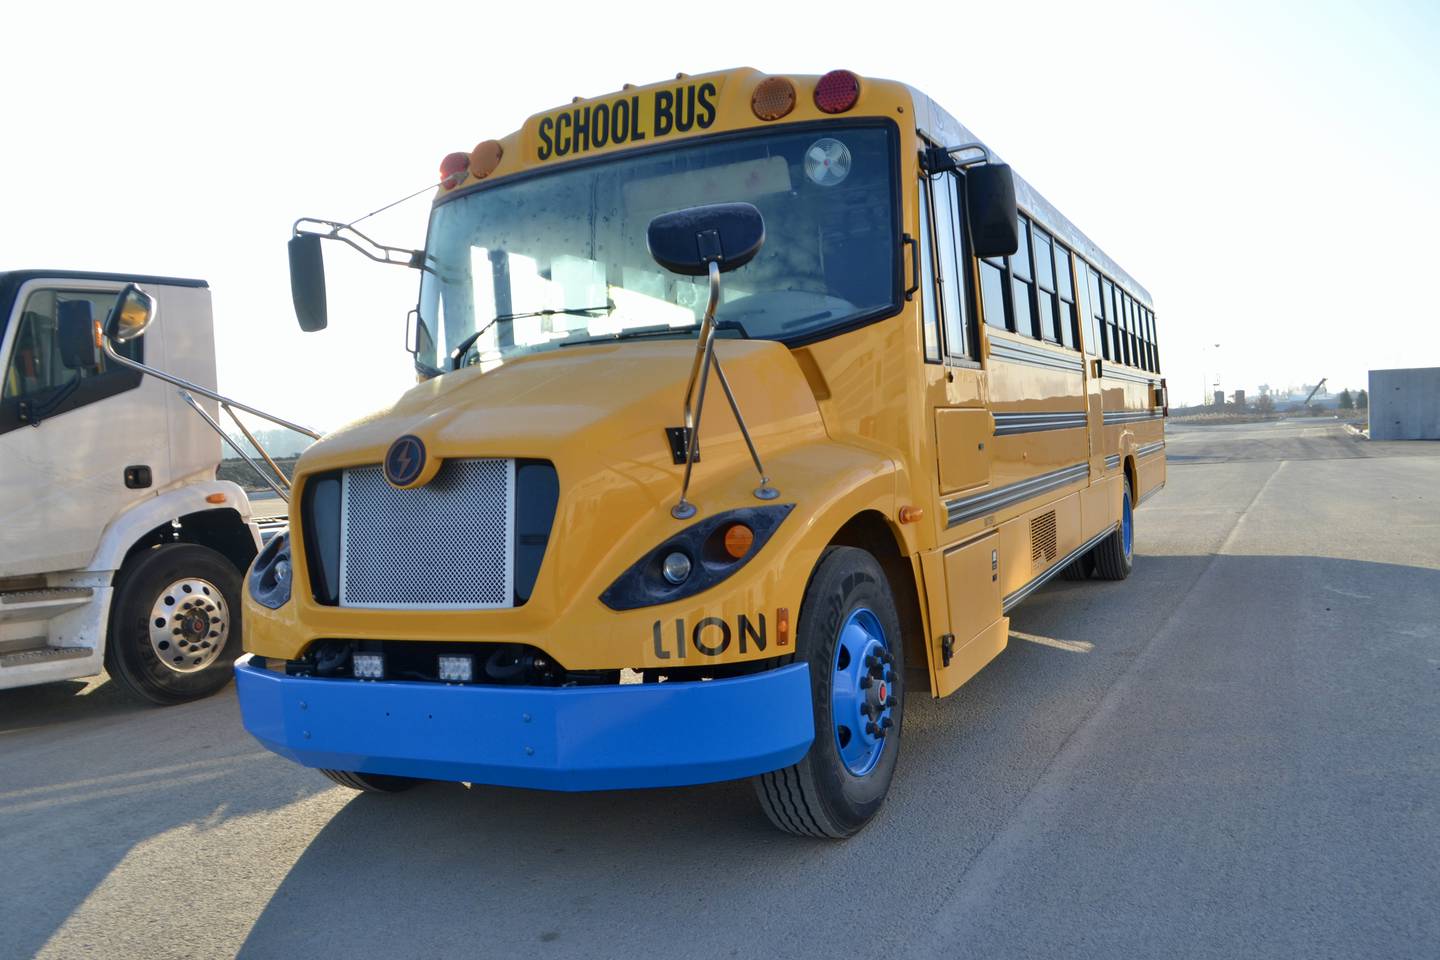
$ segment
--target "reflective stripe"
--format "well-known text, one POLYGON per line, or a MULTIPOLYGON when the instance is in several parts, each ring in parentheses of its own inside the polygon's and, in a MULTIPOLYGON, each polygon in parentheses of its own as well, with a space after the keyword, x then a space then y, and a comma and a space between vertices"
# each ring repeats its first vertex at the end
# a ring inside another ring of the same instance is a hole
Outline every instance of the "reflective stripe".
POLYGON ((1102 379, 1117 379, 1149 385, 1153 384, 1158 385, 1159 380, 1158 376, 1141 373, 1134 373, 1124 370, 1117 370, 1107 365, 1102 365, 1102 379))
POLYGON ((1119 423, 1125 423, 1145 421, 1163 418, 1163 411, 1155 411, 1108 411, 1103 414, 1103 422, 1107 425, 1119 423))
POLYGON ((1162 450, 1165 446, 1165 441, 1161 440, 1146 444, 1141 446, 1136 449, 1136 455, 1141 458, 1149 456, 1162 450))
POLYGON ((1106 461, 1105 463, 1107 472, 1119 468, 1121 461, 1121 457, 1118 455, 1111 455, 1106 457, 1106 461))
POLYGON ((990 339, 990 358, 1064 370, 1068 372, 1079 372, 1082 368, 1083 362, 1079 353, 1068 351, 1051 350, 1038 346, 1001 339, 990 339))
POLYGON ((1034 497, 1051 490, 1088 478, 1088 463, 1082 463, 1063 468, 979 494, 946 502, 947 516, 947 528, 1034 497))

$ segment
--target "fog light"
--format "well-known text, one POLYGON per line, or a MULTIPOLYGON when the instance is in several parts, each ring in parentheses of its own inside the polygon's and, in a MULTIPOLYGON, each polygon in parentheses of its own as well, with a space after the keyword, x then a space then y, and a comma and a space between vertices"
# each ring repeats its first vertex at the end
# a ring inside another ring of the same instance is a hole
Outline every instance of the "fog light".
POLYGON ((384 674, 384 659, 383 654, 369 653, 355 653, 352 657, 352 669, 355 677, 361 679, 382 679, 384 674))
POLYGON ((674 552, 665 557, 662 564, 662 574, 669 583, 676 585, 683 583, 688 577, 691 571, 691 562, 688 556, 680 552, 674 552))
POLYGON ((470 683, 473 678, 473 657, 469 655, 439 655, 438 660, 438 676, 441 681, 459 683, 470 683))

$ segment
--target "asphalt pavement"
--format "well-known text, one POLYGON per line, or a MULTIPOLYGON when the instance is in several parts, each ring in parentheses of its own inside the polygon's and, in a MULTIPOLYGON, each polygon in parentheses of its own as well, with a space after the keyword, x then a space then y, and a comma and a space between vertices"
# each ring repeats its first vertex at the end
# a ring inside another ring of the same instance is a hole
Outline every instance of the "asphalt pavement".
POLYGON ((1440 916, 1440 443, 1368 444, 1329 420, 1224 427, 1171 427, 1169 487, 1137 511, 1136 570, 1126 583, 1052 583, 1013 612, 1010 648, 950 699, 909 698, 897 780, 880 818, 848 843, 801 840, 774 832, 742 782, 678 790, 563 795, 437 783, 397 796, 357 795, 263 751, 241 730, 233 689, 200 703, 163 709, 135 706, 103 679, 0 693, 0 957, 854 957, 1436 957, 1440 916))

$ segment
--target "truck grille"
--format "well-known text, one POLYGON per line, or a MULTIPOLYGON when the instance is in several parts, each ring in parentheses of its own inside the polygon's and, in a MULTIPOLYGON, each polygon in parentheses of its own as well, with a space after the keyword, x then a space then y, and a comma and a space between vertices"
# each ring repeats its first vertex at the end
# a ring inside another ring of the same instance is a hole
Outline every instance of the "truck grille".
POLYGON ((503 608, 515 606, 515 539, 516 465, 513 459, 447 460, 429 484, 413 489, 397 490, 386 481, 379 465, 344 470, 341 494, 339 605, 343 607, 398 608, 503 608))

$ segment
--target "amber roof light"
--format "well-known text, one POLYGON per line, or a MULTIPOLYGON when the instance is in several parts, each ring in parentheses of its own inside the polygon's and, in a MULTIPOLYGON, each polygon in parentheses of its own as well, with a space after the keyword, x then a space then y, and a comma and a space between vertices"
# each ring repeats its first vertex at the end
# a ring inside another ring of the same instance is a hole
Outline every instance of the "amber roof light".
POLYGON ((797 98, 794 84, 784 77, 770 77, 758 84, 752 94, 752 110, 757 118, 768 121, 779 119, 787 115, 793 110, 797 98))

